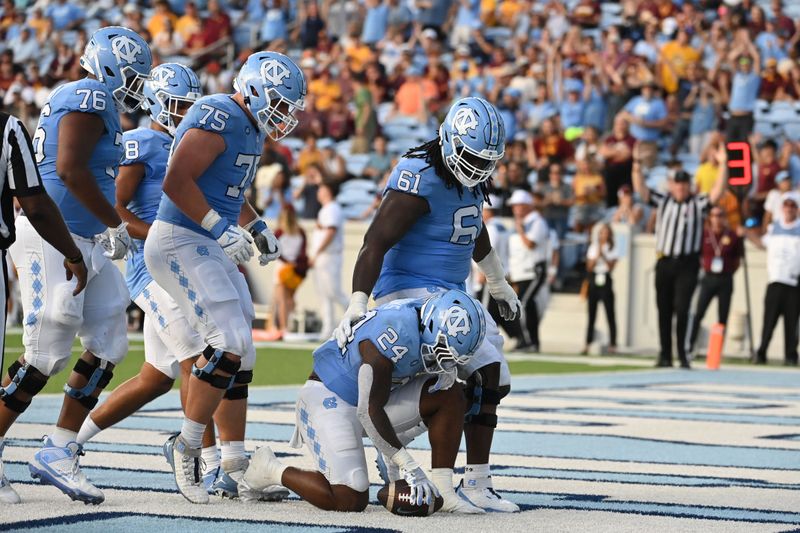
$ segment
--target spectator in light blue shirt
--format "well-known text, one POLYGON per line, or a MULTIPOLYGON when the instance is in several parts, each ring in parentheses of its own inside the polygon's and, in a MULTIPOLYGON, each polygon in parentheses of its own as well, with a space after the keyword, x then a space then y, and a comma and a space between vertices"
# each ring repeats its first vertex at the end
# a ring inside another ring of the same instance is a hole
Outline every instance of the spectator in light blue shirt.
POLYGON ((583 126, 583 120, 586 104, 582 96, 584 89, 583 83, 576 79, 567 78, 563 83, 559 105, 559 112, 563 129, 566 130, 570 128, 579 128, 583 126))
POLYGON ((262 42, 271 42, 278 39, 286 39, 288 34, 287 29, 287 13, 283 5, 283 0, 270 0, 266 5, 266 10, 260 32, 260 38, 262 42))
POLYGON ((519 100, 521 96, 521 90, 511 87, 506 87, 502 93, 502 98, 498 104, 497 108, 503 122, 507 139, 513 139, 517 132, 517 116, 519 112, 519 100))
POLYGON ((730 60, 736 62, 737 70, 733 76, 728 107, 731 116, 726 125, 726 140, 731 141, 747 141, 749 136, 752 132, 754 123, 753 114, 756 100, 760 86, 761 58, 755 46, 749 41, 742 47, 735 47, 729 55, 730 60))
POLYGON ((472 32, 482 26, 480 18, 480 0, 460 0, 459 7, 457 11, 450 41, 451 46, 455 48, 469 44, 472 38, 472 32))
POLYGON ((641 87, 641 96, 634 97, 623 107, 622 116, 628 120, 631 125, 630 130, 631 134, 637 141, 637 148, 643 167, 652 167, 657 159, 658 151, 658 141, 666 124, 667 114, 667 109, 663 99, 655 95, 655 85, 653 81, 641 87))
POLYGON ((383 39, 387 32, 389 13, 389 7, 383 0, 366 0, 366 13, 362 29, 361 40, 366 44, 371 45, 376 43, 383 39))
POLYGON ((446 20, 451 4, 452 0, 414 0, 416 6, 418 10, 416 18, 419 23, 424 27, 431 27, 436 28, 439 33, 446 20))
POLYGON ((57 31, 76 29, 82 23, 84 16, 83 10, 79 7, 65 0, 58 0, 49 6, 45 12, 46 16, 52 19, 53 25, 53 29, 57 31))
POLYGON ((760 33, 755 40, 755 44, 763 61, 772 58, 779 60, 787 57, 786 49, 785 51, 776 33, 775 25, 773 21, 767 21, 765 30, 760 33))
POLYGON ((529 130, 537 130, 542 122, 546 119, 553 117, 560 113, 556 105, 548 99, 548 92, 546 84, 542 83, 537 86, 533 102, 528 103, 523 105, 523 115, 527 117, 526 125, 529 130))

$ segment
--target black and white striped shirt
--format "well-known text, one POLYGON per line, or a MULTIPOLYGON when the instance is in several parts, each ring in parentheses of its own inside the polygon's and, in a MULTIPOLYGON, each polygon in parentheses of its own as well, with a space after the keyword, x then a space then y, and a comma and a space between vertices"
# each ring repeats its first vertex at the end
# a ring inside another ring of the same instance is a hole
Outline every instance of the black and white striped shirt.
POLYGON ((691 195, 682 202, 675 201, 672 195, 651 191, 649 202, 657 211, 656 226, 656 251, 660 257, 683 257, 700 254, 702 246, 703 225, 707 213, 710 207, 710 200, 708 195, 691 195))
POLYGON ((0 249, 6 250, 15 240, 13 196, 19 197, 43 193, 44 189, 38 169, 35 162, 31 139, 19 119, 4 112, 0 112, 0 131, 2 131, 2 144, 0 148, 0 211, 0 249))

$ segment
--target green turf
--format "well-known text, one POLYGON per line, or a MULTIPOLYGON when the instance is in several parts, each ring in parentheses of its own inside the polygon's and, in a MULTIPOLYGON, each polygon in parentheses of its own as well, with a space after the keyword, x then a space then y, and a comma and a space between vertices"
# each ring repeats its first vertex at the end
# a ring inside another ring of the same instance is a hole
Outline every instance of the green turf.
MULTIPOLYGON (((253 385, 290 385, 303 383, 309 375, 311 368, 311 350, 294 348, 258 348, 253 385)), ((552 374, 578 372, 591 372, 641 369, 641 367, 623 365, 611 366, 599 366, 579 363, 542 361, 513 361, 509 363, 512 374, 552 374)), ((143 344, 141 340, 130 341, 129 354, 114 370, 114 377, 109 387, 110 390, 137 373, 144 360, 143 344)), ((73 347, 73 359, 64 371, 50 379, 43 392, 48 393, 60 393, 68 375, 68 370, 72 368, 80 352, 80 345, 76 342, 73 347)), ((12 357, 18 357, 22 346, 20 333, 11 333, 6 336, 6 354, 3 366, 7 366, 12 357)))

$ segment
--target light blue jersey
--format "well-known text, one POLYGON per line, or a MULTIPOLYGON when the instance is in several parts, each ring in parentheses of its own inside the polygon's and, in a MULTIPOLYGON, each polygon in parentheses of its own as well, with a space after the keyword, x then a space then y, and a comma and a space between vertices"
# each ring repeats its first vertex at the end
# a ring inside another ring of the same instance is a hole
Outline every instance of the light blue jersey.
MULTIPOLYGON (((254 177, 263 147, 264 135, 250 119, 244 110, 232 99, 232 95, 218 94, 204 97, 196 101, 182 120, 176 132, 173 150, 177 148, 184 134, 191 129, 201 129, 222 135, 226 148, 196 181, 210 206, 231 224, 237 224, 245 193, 250 186, 254 177)), ((184 214, 167 195, 163 195, 158 211, 156 219, 190 229, 205 236, 212 236, 184 214)))
MULTIPOLYGON (((140 128, 123 133, 124 158, 120 166, 129 166, 139 164, 144 165, 144 175, 133 197, 127 207, 135 215, 144 222, 151 224, 155 219, 162 193, 162 185, 166 170, 172 138, 168 133, 146 128, 140 128)), ((133 301, 152 280, 144 262, 144 241, 134 239, 137 250, 127 261, 126 270, 126 282, 133 301)))
POLYGON ((381 273, 372 294, 376 299, 399 290, 415 288, 433 288, 464 289, 464 283, 469 273, 475 242, 481 230, 483 197, 479 191, 464 188, 460 196, 456 187, 448 188, 445 183, 423 159, 413 158, 402 158, 394 169, 388 180, 384 195, 392 190, 421 197, 427 201, 430 211, 417 222, 385 255, 381 273))
POLYGON ((363 341, 370 341, 382 355, 394 362, 392 377, 393 389, 407 382, 423 370, 420 353, 420 326, 419 311, 422 301, 407 299, 389 303, 371 310, 359 321, 353 325, 353 333, 344 349, 339 348, 335 339, 331 339, 314 351, 314 371, 327 388, 334 392, 351 405, 358 405, 358 375, 362 362, 359 344, 363 341))
POLYGON ((59 86, 52 94, 48 102, 42 109, 38 126, 33 141, 37 162, 45 188, 58 207, 71 233, 88 238, 106 231, 106 225, 99 220, 71 194, 56 172, 56 157, 60 120, 69 113, 76 112, 97 114, 104 121, 105 129, 94 149, 88 166, 94 176, 101 191, 111 205, 115 203, 115 180, 122 153, 122 131, 113 96, 102 83, 93 79, 87 78, 59 86))

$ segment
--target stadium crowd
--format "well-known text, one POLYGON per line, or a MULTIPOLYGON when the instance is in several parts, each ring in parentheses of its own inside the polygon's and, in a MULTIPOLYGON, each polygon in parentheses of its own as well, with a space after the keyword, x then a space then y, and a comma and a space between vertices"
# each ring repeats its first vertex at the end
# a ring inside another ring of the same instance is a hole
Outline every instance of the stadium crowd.
MULTIPOLYGON (((135 30, 150 43, 157 62, 180 61, 197 70, 206 93, 228 91, 242 59, 259 48, 284 52, 298 61, 308 80, 308 95, 293 136, 278 142, 267 140, 251 196, 270 220, 292 208, 301 219, 316 219, 321 207, 319 197, 336 190, 345 218, 369 218, 395 158, 432 137, 452 99, 467 95, 482 96, 499 107, 509 142, 494 179, 495 211, 502 217, 513 216, 509 200, 517 189, 534 193, 537 207, 561 244, 560 264, 551 280, 556 288, 584 278, 585 255, 598 222, 627 223, 637 231, 654 231, 656 214, 635 195, 632 178, 634 159, 641 165, 649 187, 659 190, 680 169, 690 174, 695 193, 710 193, 718 173, 720 142, 744 140, 753 146, 754 185, 742 200, 727 190, 719 203, 729 228, 762 226, 781 216, 781 194, 797 188, 800 172, 800 4, 778 0, 624 0, 620 2, 513 0, 162 0, 151 1, 5 0, 0 11, 0 95, 5 110, 20 117, 33 135, 40 110, 55 85, 82 77, 78 60, 89 34, 99 27, 115 23, 135 30)), ((315 252, 298 249, 289 262, 300 261, 285 297, 294 291, 315 252)), ((122 117, 126 130, 147 120, 142 113, 122 117)), ((596 268, 597 245, 592 247, 591 269, 596 268)), ((283 322, 291 302, 281 303, 283 322)), ((594 294, 594 306, 605 297, 594 294)))

